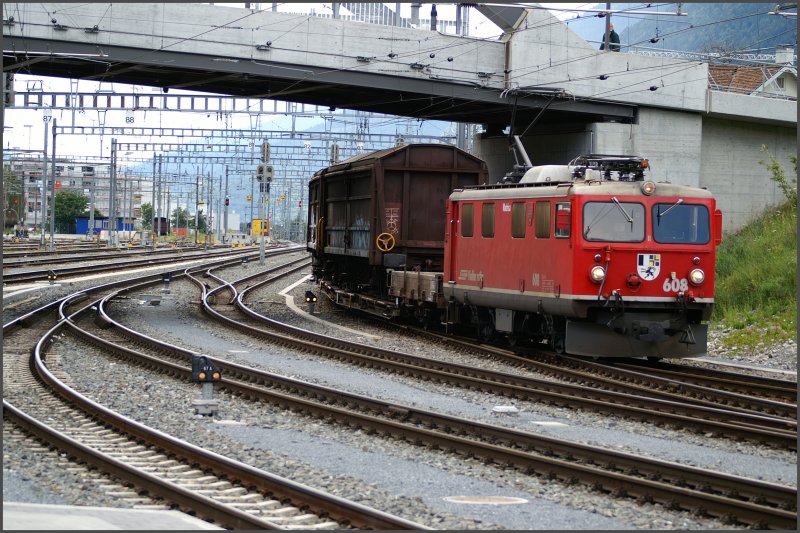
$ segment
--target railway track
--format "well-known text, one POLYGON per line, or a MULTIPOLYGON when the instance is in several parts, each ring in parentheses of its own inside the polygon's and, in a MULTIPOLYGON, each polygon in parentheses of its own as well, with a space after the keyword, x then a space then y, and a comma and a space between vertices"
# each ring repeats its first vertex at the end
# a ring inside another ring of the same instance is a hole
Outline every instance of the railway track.
MULTIPOLYGON (((668 392, 654 392, 650 389, 607 380, 607 390, 597 388, 596 377, 582 376, 584 384, 562 383, 485 370, 480 368, 443 362, 330 337, 284 324, 255 313, 242 303, 242 299, 270 279, 254 284, 239 293, 234 286, 252 282, 253 275, 233 283, 218 282, 219 286, 213 289, 205 288, 207 302, 226 301, 228 305, 220 306, 205 305, 204 310, 227 325, 282 345, 304 350, 311 346, 320 354, 353 364, 374 368, 514 398, 564 407, 583 409, 696 431, 717 437, 747 440, 770 446, 796 449, 796 421, 789 416, 766 416, 744 410, 722 409, 716 404, 686 403, 684 397, 668 392), (225 291, 232 296, 223 297, 225 291), (248 315, 247 321, 240 314, 248 315)), ((516 356, 521 363, 528 361, 516 356)))
POLYGON ((701 386, 785 402, 796 402, 798 389, 796 381, 792 381, 733 372, 723 370, 691 366, 677 362, 655 362, 634 360, 629 362, 614 362, 612 366, 660 376, 669 379, 676 379, 701 386))
POLYGON ((500 349, 488 351, 495 354, 503 354, 507 360, 539 369, 550 369, 556 373, 559 369, 571 369, 580 374, 602 377, 617 383, 625 383, 637 387, 645 393, 658 394, 662 392, 673 394, 676 398, 700 404, 793 420, 797 420, 796 383, 783 380, 742 375, 736 379, 737 388, 721 386, 726 379, 722 377, 725 373, 709 369, 701 369, 685 366, 686 372, 651 372, 648 365, 635 362, 595 361, 547 352, 537 351, 520 359, 511 352, 500 349), (707 375, 707 380, 697 379, 697 375, 707 375))
POLYGON ((68 278, 72 276, 111 271, 127 268, 137 268, 171 264, 178 260, 187 261, 235 255, 253 255, 253 249, 236 249, 226 248, 222 250, 202 251, 194 253, 188 253, 181 251, 164 256, 150 257, 125 261, 105 261, 99 264, 64 267, 60 266, 46 269, 18 271, 8 270, 4 267, 3 278, 4 283, 8 284, 48 280, 48 275, 52 272, 59 278, 68 278))
MULTIPOLYGON (((192 252, 204 251, 202 247, 194 248, 160 248, 156 250, 145 249, 141 247, 120 249, 114 248, 95 248, 87 251, 70 251, 38 252, 15 257, 11 254, 3 254, 3 269, 18 268, 25 268, 38 265, 47 265, 55 263, 61 265, 68 263, 99 261, 105 261, 144 256, 152 257, 181 254, 192 252)), ((218 250, 224 247, 212 247, 218 250)))
MULTIPOLYGON (((376 400, 315 385, 212 358, 222 371, 222 387, 244 398, 256 398, 306 415, 358 429, 367 433, 396 438, 415 444, 438 448, 506 467, 512 466, 522 471, 568 482, 583 482, 603 492, 663 503, 672 507, 702 512, 728 520, 760 527, 793 527, 796 523, 796 489, 792 488, 597 448, 430 412, 412 407, 376 400)), ((217 304, 206 307, 208 313, 221 319, 229 327, 234 320, 228 316, 234 313, 231 297, 221 297, 226 290, 236 294, 236 306, 242 306, 243 297, 261 284, 269 282, 271 278, 239 293, 234 287, 235 283, 226 283, 218 278, 219 286, 213 289, 199 278, 193 279, 203 292, 204 303, 216 299, 217 304)), ((144 337, 112 320, 101 308, 103 320, 114 326, 106 329, 171 357, 186 370, 190 352, 144 337)), ((312 342, 306 342, 305 347, 295 341, 280 341, 283 336, 268 332, 266 337, 281 344, 316 353, 327 348, 312 342)), ((263 337, 250 324, 245 329, 263 337)), ((286 269, 302 268, 287 264, 286 269)), ((157 364, 148 359, 148 366, 157 364)))
POLYGON ((39 239, 26 238, 25 242, 21 241, 17 243, 6 241, 3 242, 3 250, 4 256, 13 257, 21 257, 30 254, 34 255, 49 254, 54 254, 72 251, 78 252, 97 248, 97 243, 85 241, 76 243, 74 240, 55 240, 56 251, 50 251, 42 248, 39 239))
MULTIPOLYGON (((331 529, 364 528, 389 529, 425 529, 424 526, 329 495, 220 456, 168 436, 108 410, 80 394, 68 385, 69 377, 58 370, 57 339, 66 332, 90 340, 94 336, 77 325, 83 321, 99 329, 92 319, 100 302, 118 292, 123 283, 117 282, 90 291, 73 294, 4 326, 4 360, 5 394, 12 399, 4 398, 4 419, 80 461, 96 467, 137 488, 121 492, 136 498, 136 492, 145 491, 181 508, 232 529, 331 529), (32 360, 30 344, 35 343, 32 360)), ((159 275, 139 278, 137 287, 162 281, 159 275)))
MULTIPOLYGON (((596 389, 624 392, 727 411, 733 411, 789 421, 785 428, 796 431, 797 410, 796 397, 796 382, 722 372, 711 369, 697 369, 696 375, 705 376, 705 380, 696 379, 693 367, 679 366, 688 369, 685 379, 682 372, 675 371, 676 365, 670 366, 671 372, 649 372, 647 362, 641 365, 636 362, 601 362, 544 351, 517 348, 511 349, 423 329, 384 321, 376 321, 381 325, 400 330, 462 350, 467 353, 488 357, 516 368, 531 370, 566 382, 596 389), (725 383, 728 379, 739 387, 717 386, 717 382, 725 383)), ((374 319, 374 315, 365 315, 370 319, 374 319)))

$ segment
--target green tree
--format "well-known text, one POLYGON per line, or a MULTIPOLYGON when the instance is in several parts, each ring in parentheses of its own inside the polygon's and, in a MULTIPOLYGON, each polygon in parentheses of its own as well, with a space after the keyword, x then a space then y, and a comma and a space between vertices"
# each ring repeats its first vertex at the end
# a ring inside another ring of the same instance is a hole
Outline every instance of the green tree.
POLYGON ((21 179, 13 170, 10 165, 3 165, 3 190, 4 200, 3 209, 11 209, 17 213, 17 218, 19 222, 23 222, 26 214, 26 207, 24 203, 23 185, 21 179))
POLYGON ((194 223, 194 219, 190 215, 188 209, 177 207, 173 211, 171 219, 171 223, 173 227, 179 228, 183 228, 187 227, 187 221, 188 223, 188 227, 193 227, 194 223))
MULTIPOLYGON (((199 210, 198 213, 197 217, 198 221, 197 225, 198 227, 198 231, 203 231, 204 233, 207 229, 206 221, 206 217, 203 211, 204 210, 199 210)), ((192 226, 194 223, 194 221, 192 221, 192 226)))
POLYGON ((769 156, 769 162, 760 159, 758 163, 766 167, 772 175, 771 180, 777 183, 792 207, 796 209, 797 205, 797 155, 789 155, 789 161, 794 165, 794 176, 790 178, 786 177, 785 172, 782 166, 769 151, 766 145, 762 144, 761 151, 769 156))
POLYGON ((70 190, 66 190, 56 193, 55 200, 55 223, 62 227, 71 227, 75 225, 75 218, 89 213, 87 208, 89 201, 83 194, 70 190))
POLYGON ((141 205, 141 211, 142 229, 147 230, 153 230, 153 208, 151 203, 145 203, 141 205))

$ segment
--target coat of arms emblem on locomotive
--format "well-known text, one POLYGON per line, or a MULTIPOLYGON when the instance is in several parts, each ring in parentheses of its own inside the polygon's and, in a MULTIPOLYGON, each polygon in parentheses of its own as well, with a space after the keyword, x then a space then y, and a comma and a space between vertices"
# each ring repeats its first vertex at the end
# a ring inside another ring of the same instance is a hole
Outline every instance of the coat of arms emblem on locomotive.
POLYGON ((639 276, 644 280, 653 280, 658 277, 660 270, 660 254, 638 254, 637 269, 639 276))

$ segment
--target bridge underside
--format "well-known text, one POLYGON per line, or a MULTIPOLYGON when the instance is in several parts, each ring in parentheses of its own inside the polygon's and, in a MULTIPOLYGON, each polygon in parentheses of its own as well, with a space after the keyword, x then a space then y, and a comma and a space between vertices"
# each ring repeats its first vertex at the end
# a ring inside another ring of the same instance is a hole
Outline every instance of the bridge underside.
POLYGON ((110 46, 97 47, 96 45, 5 36, 4 40, 3 65, 4 72, 153 86, 165 89, 180 89, 237 96, 298 102, 334 108, 344 108, 426 119, 485 124, 490 131, 498 132, 510 124, 513 116, 516 131, 520 132, 547 107, 537 122, 536 129, 568 127, 589 123, 610 121, 628 123, 636 121, 636 106, 598 101, 575 100, 562 96, 553 97, 553 88, 523 90, 503 96, 500 90, 429 79, 423 79, 264 61, 110 46))

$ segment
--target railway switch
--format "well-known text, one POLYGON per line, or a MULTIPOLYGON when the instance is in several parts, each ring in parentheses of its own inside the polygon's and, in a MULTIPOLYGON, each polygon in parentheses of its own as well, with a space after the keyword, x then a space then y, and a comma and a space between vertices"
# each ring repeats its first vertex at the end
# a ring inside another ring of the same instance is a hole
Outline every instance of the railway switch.
POLYGON ((218 411, 218 401, 213 399, 213 383, 220 381, 221 373, 219 369, 206 356, 194 355, 192 358, 192 382, 197 382, 202 383, 202 391, 201 398, 195 399, 192 402, 197 414, 208 416, 213 416, 218 411))
POLYGON ((315 305, 317 301, 317 297, 314 293, 310 291, 306 291, 305 295, 305 299, 308 305, 308 312, 313 315, 315 311, 315 305))
POLYGON ((92 306, 91 308, 94 313, 94 321, 95 325, 102 329, 109 329, 112 325, 100 312, 99 306, 92 306))

